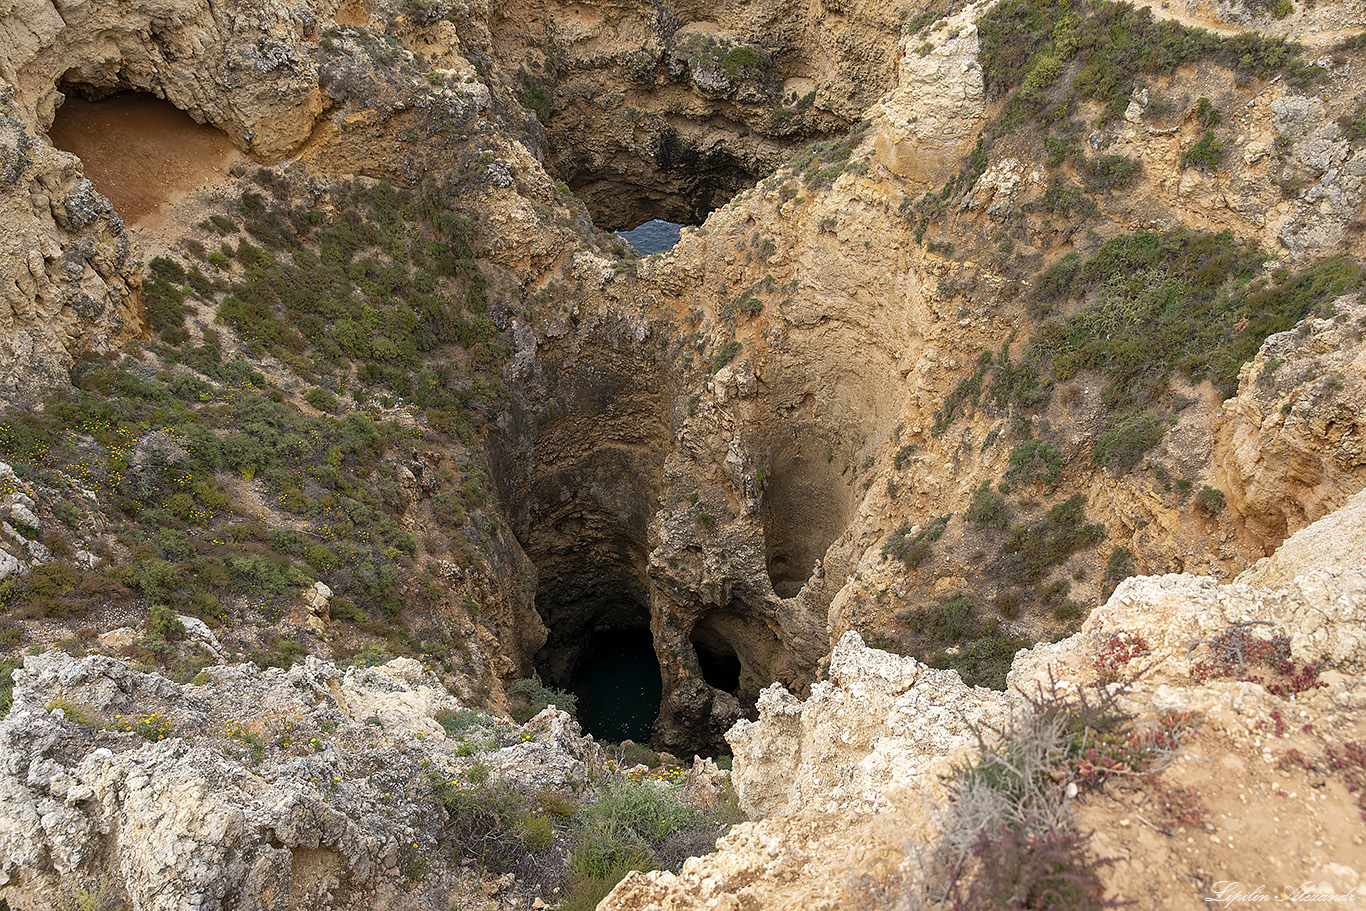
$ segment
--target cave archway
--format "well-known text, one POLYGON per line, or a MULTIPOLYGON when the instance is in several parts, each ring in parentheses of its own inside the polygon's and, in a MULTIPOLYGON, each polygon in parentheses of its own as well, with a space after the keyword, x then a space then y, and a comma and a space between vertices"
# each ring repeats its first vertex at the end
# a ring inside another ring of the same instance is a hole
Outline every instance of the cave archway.
POLYGON ((773 621, 737 598, 732 598, 726 607, 713 609, 702 615, 688 634, 704 680, 712 687, 735 696, 746 715, 753 717, 759 691, 777 681, 793 683, 786 665, 789 656, 775 630, 773 621))
POLYGON ((742 665, 736 650, 709 621, 694 627, 690 640, 696 652, 704 680, 712 687, 738 696, 742 671, 742 665))
POLYGON ((648 576, 649 526, 660 500, 668 435, 669 382, 649 349, 613 344, 610 339, 593 336, 575 340, 572 351, 547 344, 540 353, 536 386, 525 385, 526 401, 514 399, 490 441, 491 471, 519 542, 537 569, 536 608, 549 635, 533 660, 544 684, 574 692, 580 699, 580 718, 588 732, 607 740, 648 740, 659 711, 662 675, 651 636, 650 585, 648 576))
POLYGON ((118 215, 131 225, 157 218, 178 197, 224 178, 233 163, 244 159, 227 135, 211 125, 201 124, 169 102, 146 92, 124 91, 109 94, 89 87, 65 82, 58 86, 67 99, 58 109, 48 137, 54 146, 80 158, 86 175, 98 191, 109 199, 118 215))

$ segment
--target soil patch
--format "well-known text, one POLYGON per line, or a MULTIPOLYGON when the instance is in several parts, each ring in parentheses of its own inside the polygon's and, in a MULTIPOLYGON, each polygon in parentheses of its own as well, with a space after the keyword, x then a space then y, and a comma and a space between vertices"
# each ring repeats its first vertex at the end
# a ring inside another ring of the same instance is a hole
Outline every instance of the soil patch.
POLYGON ((54 145, 81 158, 86 175, 100 192, 109 198, 119 215, 131 226, 154 222, 172 201, 223 178, 232 164, 243 157, 223 131, 197 122, 170 103, 147 94, 123 93, 95 102, 69 97, 59 110, 49 136, 54 145))

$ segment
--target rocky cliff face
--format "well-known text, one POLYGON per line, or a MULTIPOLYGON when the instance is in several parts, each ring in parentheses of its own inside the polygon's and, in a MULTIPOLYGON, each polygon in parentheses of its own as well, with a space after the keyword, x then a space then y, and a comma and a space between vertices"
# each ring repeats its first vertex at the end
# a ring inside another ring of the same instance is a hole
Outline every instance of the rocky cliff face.
MULTIPOLYGON (((387 624, 437 639, 447 658, 447 683, 469 700, 506 709, 505 685, 535 672, 568 687, 598 633, 648 629, 660 667, 663 700, 654 742, 674 750, 735 750, 745 803, 757 815, 865 811, 852 795, 919 788, 969 730, 945 719, 933 751, 909 745, 953 701, 980 707, 980 719, 1004 717, 1008 698, 961 686, 943 669, 868 655, 851 632, 1001 687, 1016 647, 1101 628, 1084 616, 1127 575, 1185 570, 1229 578, 1347 501, 1362 484, 1360 274, 1348 258, 1361 231, 1360 43, 1352 4, 1319 4, 1277 21, 1269 10, 1156 11, 1234 32, 1245 21, 1312 39, 1303 55, 1262 38, 1229 43, 1173 30, 1158 46, 1191 57, 1099 58, 1109 6, 1023 37, 1012 7, 933 6, 904 12, 882 3, 26 6, 6 10, 0 52, 0 376, 12 403, 36 401, 65 385, 80 356, 154 334, 138 290, 146 279, 174 327, 126 361, 138 382, 106 387, 111 400, 160 402, 106 434, 96 421, 11 461, 0 577, 55 580, 32 604, 99 603, 103 628, 189 593, 141 577, 68 581, 57 567, 231 566, 254 590, 234 594, 228 619, 259 621, 278 635, 296 618, 314 630, 309 648, 355 650, 387 624), (46 131, 62 98, 134 89, 162 97, 226 133, 265 168, 241 168, 180 227, 183 237, 130 232, 46 131), (256 478, 242 439, 284 427, 267 404, 239 408, 242 372, 261 371, 246 385, 311 425, 353 429, 373 418, 388 429, 376 456, 290 442, 309 456, 289 471, 256 478), (142 512, 171 511, 156 480, 216 447, 165 437, 187 425, 225 444, 203 459, 216 507, 197 500, 172 515, 208 523, 176 537, 119 533, 142 512), (642 259, 599 228, 627 227, 656 215, 691 223, 673 251, 642 259), (264 602, 231 560, 274 555, 295 571, 264 602), (78 468, 97 446, 131 472, 103 488, 78 468), (315 585, 343 587, 365 601, 346 618, 315 585), (843 726, 857 705, 877 706, 868 724, 843 726), (836 799, 835 768, 857 766, 836 799), (365 192, 389 209, 357 214, 365 192)), ((72 635, 27 604, 5 648, 72 635)), ((890 817, 858 816, 870 837, 892 839, 890 817)), ((1273 563, 1257 584, 1280 588, 1290 581, 1273 563)), ((1347 661, 1335 646, 1301 660, 1347 661)), ((1177 626, 1197 639, 1208 617, 1177 626)), ((1169 28, 1140 16, 1123 27, 1169 28)))
POLYGON ((7 809, 0 827, 0 888, 14 907, 60 907, 82 899, 148 909, 194 907, 447 907, 452 900, 486 901, 456 855, 446 851, 448 817, 432 793, 461 783, 476 764, 509 787, 531 791, 570 787, 583 780, 596 748, 566 715, 549 709, 523 728, 485 716, 453 735, 437 719, 465 710, 417 661, 402 658, 378 668, 346 670, 312 659, 287 671, 220 667, 191 687, 132 670, 123 662, 97 656, 78 661, 59 654, 32 658, 16 673, 13 709, 0 728, 6 756, 1 787, 7 809))
MULTIPOLYGON (((738 724, 728 735, 736 754, 736 789, 752 820, 725 837, 715 854, 688 862, 681 874, 634 874, 617 887, 603 908, 710 908, 720 901, 774 908, 867 906, 914 907, 926 898, 926 866, 946 819, 944 781, 952 763, 963 763, 979 747, 974 733, 992 739, 1038 684, 1077 694, 1091 684, 1115 635, 1144 640, 1143 674, 1122 691, 1123 705, 1142 718, 1174 711, 1198 713, 1199 725, 1161 775, 1203 792, 1208 803, 1201 848, 1184 851, 1150 820, 1162 811, 1140 785, 1124 793, 1083 795, 1075 810, 1084 825, 1097 827, 1096 851, 1115 860, 1103 872, 1107 895, 1137 901, 1139 907, 1171 907, 1210 894, 1200 869, 1218 869, 1242 883, 1287 877, 1286 888, 1307 882, 1307 894, 1344 894, 1361 887, 1366 853, 1346 829, 1324 838, 1322 825, 1338 812, 1354 817, 1354 798, 1336 781, 1323 793, 1305 792, 1285 755, 1317 756, 1360 734, 1361 673, 1366 657, 1366 582, 1358 561, 1343 567, 1324 549, 1314 558, 1292 558, 1296 575, 1276 590, 1179 575, 1130 579, 1068 640, 1015 655, 1011 694, 965 688, 957 677, 865 646, 854 633, 846 634, 832 654, 828 675, 803 702, 776 685, 761 696, 759 722, 738 724), (1199 682, 1200 646, 1228 630, 1251 627, 1285 635, 1292 660, 1320 667, 1324 686, 1288 696, 1249 682, 1199 682)), ((1364 501, 1360 498, 1286 542, 1286 553, 1305 554, 1298 541, 1351 545, 1351 533, 1335 536, 1360 520, 1364 501)))

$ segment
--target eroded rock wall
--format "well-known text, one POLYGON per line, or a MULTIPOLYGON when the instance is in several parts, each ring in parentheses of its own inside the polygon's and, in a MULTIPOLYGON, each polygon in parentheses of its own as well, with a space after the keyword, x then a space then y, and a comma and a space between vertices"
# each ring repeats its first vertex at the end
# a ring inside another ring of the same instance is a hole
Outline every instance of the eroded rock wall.
MULTIPOLYGON (((1232 816, 1210 815, 1215 832, 1243 817, 1257 821, 1238 839, 1255 839, 1265 817, 1287 814, 1295 802, 1265 768, 1287 745, 1253 735, 1288 713, 1329 741, 1356 733, 1366 655, 1366 578, 1360 567, 1315 569, 1313 560, 1301 560, 1295 578, 1276 590, 1218 584, 1211 578, 1181 575, 1131 579, 1088 618, 1080 634, 1015 655, 1011 694, 963 687, 956 673, 935 671, 911 660, 866 647, 855 633, 846 634, 831 656, 829 675, 802 701, 777 686, 763 692, 758 723, 740 723, 728 734, 736 754, 736 790, 752 819, 722 839, 715 854, 689 861, 681 873, 633 873, 602 905, 608 909, 704 908, 723 901, 769 908, 907 906, 925 898, 923 877, 944 816, 944 772, 972 754, 979 733, 989 742, 1037 685, 1072 693, 1095 680, 1098 655, 1115 634, 1141 637, 1148 645, 1143 674, 1123 692, 1123 706, 1143 718, 1164 711, 1201 712, 1201 738, 1183 744, 1171 776, 1213 764, 1200 781, 1212 801, 1228 766, 1249 776, 1230 789, 1232 816), (1193 680, 1193 647, 1224 631, 1253 623, 1286 635, 1293 660, 1319 666, 1325 686, 1289 696, 1271 694, 1258 683, 1193 680)), ((1077 807, 1106 848, 1123 844, 1127 852, 1103 875, 1109 895, 1136 900, 1140 907, 1163 908, 1203 893, 1193 865, 1218 860, 1242 876, 1276 875, 1288 865, 1346 892, 1361 883, 1366 857, 1356 843, 1309 845, 1319 828, 1295 825, 1254 854, 1216 847, 1210 858, 1190 859, 1128 833, 1134 810, 1103 799, 1083 797, 1077 807), (1148 890, 1155 862, 1175 874, 1148 890)), ((1301 532, 1321 544, 1360 521, 1364 500, 1301 532)), ((1345 789, 1322 799, 1350 802, 1345 789)))
POLYGON ((103 656, 76 660, 60 653, 30 658, 16 677, 13 709, 0 725, 0 789, 6 810, 0 818, 0 891, 15 908, 57 909, 86 896, 105 903, 146 909, 256 907, 410 908, 447 906, 452 900, 483 901, 457 856, 443 851, 445 814, 433 804, 432 789, 458 780, 476 761, 510 787, 536 790, 571 787, 584 779, 594 748, 570 718, 550 708, 522 728, 484 716, 460 737, 448 736, 436 716, 465 709, 417 661, 401 658, 378 668, 345 670, 311 658, 287 672, 246 666, 212 668, 198 685, 182 686, 103 656), (480 761, 471 756, 470 739, 493 748, 480 761))

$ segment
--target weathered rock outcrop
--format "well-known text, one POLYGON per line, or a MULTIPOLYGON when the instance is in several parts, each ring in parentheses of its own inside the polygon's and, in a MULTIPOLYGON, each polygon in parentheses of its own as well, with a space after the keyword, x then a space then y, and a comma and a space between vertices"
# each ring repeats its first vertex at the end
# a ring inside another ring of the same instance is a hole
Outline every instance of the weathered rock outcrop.
MULTIPOLYGON (((832 654, 829 681, 817 684, 803 703, 779 687, 764 691, 758 723, 740 723, 728 735, 735 749, 737 792, 754 819, 722 839, 715 854, 689 861, 681 874, 631 874, 604 903, 604 909, 680 909, 753 904, 766 908, 901 906, 912 898, 942 818, 933 811, 944 800, 942 773, 976 744, 974 730, 990 740, 1002 717, 1038 684, 1069 693, 1095 680, 1097 655, 1118 632, 1145 640, 1144 671, 1121 697, 1126 708, 1142 716, 1167 711, 1202 712, 1202 737, 1187 744, 1170 773, 1187 777, 1213 759, 1250 775, 1232 790, 1232 816, 1210 812, 1210 831, 1221 832, 1232 817, 1255 821, 1237 836, 1261 844, 1254 853, 1212 850, 1234 875, 1254 879, 1291 865, 1291 875, 1345 893, 1366 879, 1366 856, 1358 840, 1304 848, 1317 830, 1312 820, 1271 838, 1255 834, 1274 813, 1287 819, 1297 805, 1268 765, 1291 744, 1249 736, 1249 731, 1281 730, 1292 713, 1305 734, 1321 729, 1326 742, 1358 732, 1366 666, 1366 571, 1361 567, 1316 569, 1305 559, 1295 580, 1275 590, 1220 584, 1207 577, 1173 575, 1131 579, 1069 639, 1017 654, 1011 678, 1015 693, 965 689, 955 673, 934 671, 913 661, 868 648, 848 633, 832 654), (1271 694, 1259 683, 1193 679, 1194 663, 1207 655, 1197 647, 1219 634, 1239 627, 1286 635, 1292 660, 1317 665, 1325 686, 1289 696, 1271 694)), ((1102 814, 1088 797, 1080 808, 1089 825, 1105 825, 1104 844, 1129 847, 1109 882, 1112 890, 1144 907, 1162 908, 1203 892, 1196 877, 1179 874, 1150 891, 1135 877, 1158 868, 1150 851, 1167 849, 1128 837, 1129 817, 1144 811, 1106 805, 1102 814)), ((1359 498, 1336 519, 1325 519, 1318 540, 1361 521, 1366 501, 1359 498)), ((1200 786, 1212 795, 1223 773, 1206 767, 1200 786)), ((1201 858, 1166 856, 1160 862, 1192 870, 1201 858)), ((1323 797, 1351 804, 1346 789, 1323 797)))
POLYGON ((45 136, 66 91, 79 90, 97 96, 123 90, 147 91, 224 130, 243 148, 274 157, 295 149, 311 134, 316 118, 330 103, 319 86, 311 49, 316 43, 318 12, 305 5, 230 6, 199 1, 124 6, 17 1, 0 6, 0 216, 6 224, 0 257, 0 392, 20 399, 64 384, 74 356, 110 351, 142 333, 143 325, 138 292, 141 264, 126 235, 123 221, 83 175, 77 158, 54 149, 45 136))
POLYGON ((1362 345, 1362 320, 1366 318, 1366 305, 1356 296, 1335 300, 1321 316, 1307 318, 1297 329, 1269 337, 1255 358, 1242 367, 1239 395, 1225 403, 1225 416, 1218 430, 1212 463, 1249 535, 1269 551, 1289 534, 1338 508, 1366 483, 1366 427, 1362 427, 1362 410, 1366 403, 1366 349, 1362 345))
POLYGON ((774 169, 809 140, 844 133, 893 81, 893 60, 900 41, 900 10, 879 0, 806 8, 769 0, 756 4, 723 1, 671 4, 624 2, 591 5, 513 4, 495 13, 491 21, 492 51, 520 81, 522 99, 545 125, 548 168, 572 187, 602 227, 629 228, 656 216, 693 223, 774 169))
POLYGON ((74 357, 83 352, 106 352, 142 333, 137 289, 140 264, 130 245, 122 220, 82 174, 76 158, 51 148, 21 105, 13 86, 0 74, 0 219, 6 227, 0 238, 0 394, 10 401, 27 401, 41 391, 65 386, 74 357))
POLYGON ((58 653, 30 658, 15 676, 14 706, 0 726, 0 895, 17 909, 63 908, 81 896, 141 909, 346 907, 379 908, 446 907, 470 877, 444 843, 444 816, 431 792, 443 782, 455 783, 478 762, 509 786, 534 791, 570 788, 583 781, 592 746, 568 717, 550 708, 521 728, 483 715, 461 735, 448 735, 435 716, 464 709, 416 660, 398 659, 380 667, 346 670, 312 658, 286 672, 243 666, 209 668, 199 684, 182 686, 103 656, 79 660, 58 653))

